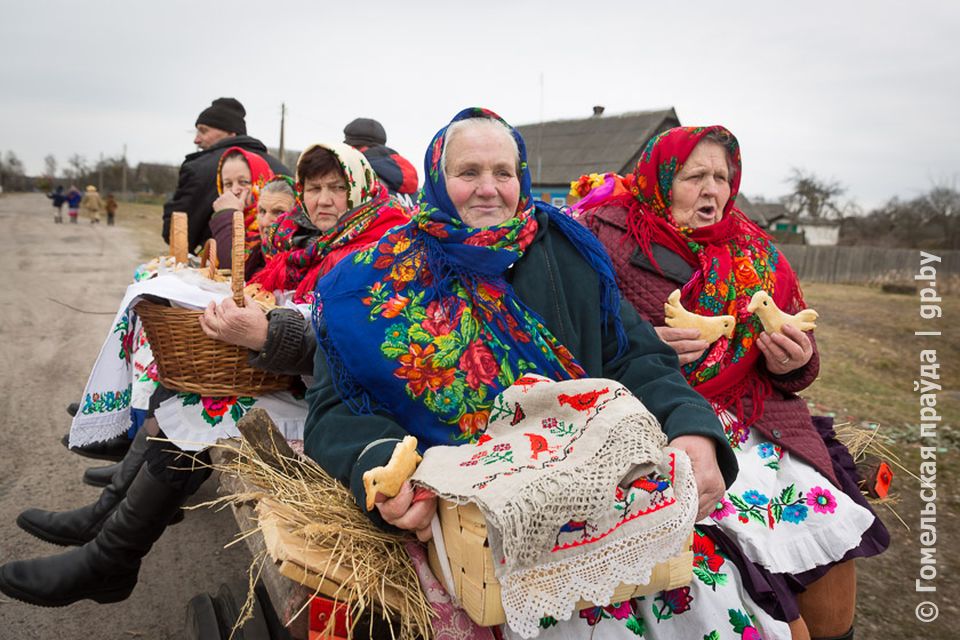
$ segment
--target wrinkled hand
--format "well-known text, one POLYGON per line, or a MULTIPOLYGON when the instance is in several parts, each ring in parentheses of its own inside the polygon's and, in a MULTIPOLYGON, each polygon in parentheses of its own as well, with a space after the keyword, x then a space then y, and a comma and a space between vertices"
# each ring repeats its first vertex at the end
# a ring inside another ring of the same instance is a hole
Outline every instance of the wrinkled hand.
POLYGON ((699 359, 710 344, 700 338, 700 330, 693 328, 675 328, 664 326, 654 328, 661 340, 676 351, 679 357, 680 365, 684 365, 699 359))
POLYGON ((269 322, 261 307, 246 296, 246 306, 238 307, 232 298, 226 298, 218 304, 211 302, 199 319, 202 330, 208 337, 231 344, 242 346, 255 351, 261 351, 266 344, 269 322))
POLYGON ((687 453, 691 462, 699 497, 699 507, 696 521, 699 521, 715 510, 725 491, 725 484, 717 462, 716 453, 716 443, 711 438, 695 435, 684 435, 671 440, 669 445, 682 450, 687 453))
POLYGON ((229 209, 243 211, 245 208, 245 203, 247 199, 249 191, 245 189, 240 199, 231 192, 227 191, 220 195, 214 202, 212 206, 213 212, 217 212, 229 209))
POLYGON ((398 495, 392 498, 387 498, 381 494, 376 495, 376 507, 385 521, 398 528, 415 532, 418 539, 422 542, 428 542, 432 537, 431 522, 437 510, 438 501, 435 495, 425 497, 414 502, 414 490, 410 482, 406 481, 402 486, 398 495))
POLYGON ((761 333, 756 342, 758 347, 764 355, 766 366, 769 372, 779 376, 803 367, 808 363, 812 356, 813 348, 809 337, 803 332, 791 325, 784 325, 782 328, 783 334, 777 333, 770 334, 766 332, 761 333))

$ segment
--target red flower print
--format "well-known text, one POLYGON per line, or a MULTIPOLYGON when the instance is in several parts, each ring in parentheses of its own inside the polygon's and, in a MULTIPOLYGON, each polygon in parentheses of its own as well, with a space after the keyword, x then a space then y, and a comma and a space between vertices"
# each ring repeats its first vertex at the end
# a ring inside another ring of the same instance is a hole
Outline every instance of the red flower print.
POLYGON ((449 299, 445 301, 440 301, 436 300, 429 303, 425 311, 427 317, 422 323, 422 327, 433 336, 442 336, 450 334, 456 327, 459 322, 465 306, 464 300, 457 300, 454 313, 452 318, 448 315, 447 310, 455 305, 453 299, 449 299))
POLYGON ((201 396, 201 400, 205 413, 212 417, 218 417, 223 415, 228 412, 237 399, 235 396, 221 397, 218 398, 214 397, 201 396))
POLYGON ((395 318, 400 314, 410 301, 411 300, 407 297, 397 294, 392 297, 384 304, 384 308, 381 315, 385 318, 395 318))
POLYGON ((757 630, 753 627, 746 627, 743 631, 741 636, 741 640, 763 640, 762 637, 757 630))
POLYGON ((705 564, 711 572, 717 572, 724 562, 724 559, 717 553, 715 543, 705 535, 695 532, 692 547, 694 555, 693 563, 695 567, 705 564))
POLYGON ((400 355, 398 359, 401 365, 393 372, 396 377, 407 380, 409 387, 417 398, 427 389, 435 392, 451 384, 455 378, 455 372, 454 368, 438 369, 431 363, 436 350, 433 344, 429 345, 425 348, 416 343, 412 343, 407 354, 400 355))
POLYGON ((500 229, 498 230, 486 229, 471 236, 464 240, 464 244, 472 246, 486 247, 494 245, 505 237, 509 231, 508 229, 500 229))
POLYGON ((410 245, 410 238, 402 233, 394 233, 387 236, 387 241, 381 243, 378 250, 381 254, 374 263, 374 268, 381 269, 385 269, 394 263, 397 255, 405 251, 410 245))
POLYGON ((690 594, 690 586, 675 589, 663 591, 660 597, 673 614, 681 614, 689 610, 693 598, 690 594))
POLYGON ((489 348, 479 340, 474 340, 460 357, 459 364, 460 369, 467 372, 466 382, 472 389, 477 390, 482 385, 489 385, 499 374, 500 368, 489 348))
POLYGON ((518 245, 521 250, 525 250, 532 242, 538 230, 538 225, 535 219, 532 219, 521 228, 518 238, 518 245))
MULTIPOLYGON (((463 434, 472 435, 486 428, 489 412, 487 411, 481 411, 473 413, 467 413, 462 416, 459 421, 459 428, 463 434)), ((481 440, 485 437, 482 435, 481 440)))

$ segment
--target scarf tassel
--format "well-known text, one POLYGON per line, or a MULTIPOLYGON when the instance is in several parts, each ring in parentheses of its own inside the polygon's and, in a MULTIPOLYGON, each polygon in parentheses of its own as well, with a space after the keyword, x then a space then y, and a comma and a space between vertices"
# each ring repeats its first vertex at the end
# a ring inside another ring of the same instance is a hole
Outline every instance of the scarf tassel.
POLYGON ((346 365, 333 341, 329 336, 322 310, 322 304, 318 299, 314 305, 312 315, 313 323, 319 349, 324 353, 333 382, 339 396, 346 406, 356 415, 371 415, 380 408, 377 402, 372 398, 364 387, 352 374, 346 365))

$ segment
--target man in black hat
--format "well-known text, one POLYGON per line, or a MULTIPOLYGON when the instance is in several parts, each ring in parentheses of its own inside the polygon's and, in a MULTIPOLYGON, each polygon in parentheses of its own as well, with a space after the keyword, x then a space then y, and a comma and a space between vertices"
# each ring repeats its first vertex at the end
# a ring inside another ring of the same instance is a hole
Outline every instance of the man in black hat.
POLYGON ((386 146, 386 133, 384 127, 378 121, 368 118, 357 118, 344 127, 344 143, 354 147, 363 153, 380 179, 388 189, 391 194, 396 195, 412 206, 412 199, 418 189, 418 175, 412 163, 392 149, 386 146))
POLYGON ((188 215, 188 246, 192 252, 210 237, 209 220, 212 214, 212 206, 217 197, 216 175, 221 155, 228 147, 237 146, 263 157, 275 173, 289 174, 289 170, 275 158, 267 153, 267 148, 261 141, 246 135, 245 110, 241 103, 233 98, 219 98, 201 112, 196 121, 196 133, 194 142, 201 150, 187 155, 180 169, 177 188, 171 199, 164 204, 162 237, 169 242, 170 219, 174 211, 185 211, 188 215))

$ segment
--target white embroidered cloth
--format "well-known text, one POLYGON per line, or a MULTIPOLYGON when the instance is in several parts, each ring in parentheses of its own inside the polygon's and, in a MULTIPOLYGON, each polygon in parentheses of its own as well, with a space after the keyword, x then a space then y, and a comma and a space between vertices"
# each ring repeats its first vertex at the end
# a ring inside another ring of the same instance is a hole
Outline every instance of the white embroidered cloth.
POLYGON ((429 448, 412 480, 454 503, 475 502, 484 514, 508 625, 523 637, 537 637, 539 620, 545 616, 568 620, 579 598, 607 605, 619 583, 646 584, 654 565, 679 553, 692 529, 699 501, 689 461, 683 452, 665 447, 667 441, 656 419, 624 386, 612 380, 587 379, 558 382, 527 374, 495 399, 486 430, 476 445, 429 448))
MULTIPOLYGON (((134 283, 128 287, 84 389, 80 409, 71 424, 69 443, 71 447, 106 440, 127 431, 130 426, 130 408, 133 397, 134 380, 142 376, 139 370, 147 366, 135 354, 134 346, 139 323, 133 308, 144 296, 150 295, 170 300, 174 305, 186 308, 203 309, 211 302, 219 302, 232 295, 229 284, 212 281, 193 271, 185 270, 175 272, 167 271, 154 278, 134 283)), ((297 309, 309 318, 309 309, 283 302, 284 298, 278 295, 278 304, 297 309)), ((142 409, 142 397, 136 405, 142 409)), ((302 423, 299 428, 302 434, 302 423)))

